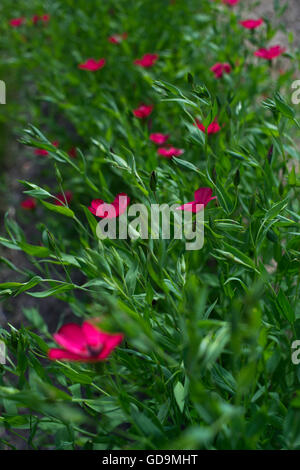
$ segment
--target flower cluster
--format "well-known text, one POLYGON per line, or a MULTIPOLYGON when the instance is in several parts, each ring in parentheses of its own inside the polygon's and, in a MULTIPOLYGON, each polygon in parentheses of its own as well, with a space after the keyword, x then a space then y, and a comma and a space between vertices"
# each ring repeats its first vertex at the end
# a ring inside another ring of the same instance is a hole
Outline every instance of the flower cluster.
MULTIPOLYGON (((31 22, 35 25, 40 22, 45 24, 49 22, 50 18, 50 15, 48 14, 44 14, 42 15, 34 15, 31 20, 31 22)), ((11 19, 9 23, 10 23, 11 27, 16 28, 17 28, 25 24, 27 20, 26 19, 25 17, 21 17, 17 18, 11 19)))

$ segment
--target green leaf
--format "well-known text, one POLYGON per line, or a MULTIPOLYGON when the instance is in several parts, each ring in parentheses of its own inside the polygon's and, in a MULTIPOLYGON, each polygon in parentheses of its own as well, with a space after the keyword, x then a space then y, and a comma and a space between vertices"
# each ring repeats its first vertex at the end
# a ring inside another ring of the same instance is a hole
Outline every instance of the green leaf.
POLYGON ((72 218, 74 218, 75 214, 74 213, 71 209, 67 207, 62 205, 58 205, 50 203, 43 201, 40 202, 48 209, 52 211, 66 216, 72 218))
POLYGON ((281 314, 292 324, 295 322, 295 312, 293 308, 291 306, 289 301, 282 290, 283 289, 280 289, 276 299, 276 305, 279 312, 281 314))
POLYGON ((48 248, 40 246, 36 246, 29 244, 25 242, 19 242, 18 245, 25 253, 31 256, 42 257, 47 257, 49 254, 50 253, 48 248))
POLYGON ((217 249, 216 250, 216 251, 234 262, 245 266, 259 273, 253 261, 247 256, 239 250, 236 248, 224 242, 224 246, 225 250, 217 249))
POLYGON ((185 405, 185 392, 184 387, 181 382, 177 382, 177 383, 174 388, 174 390, 173 390, 177 405, 182 413, 185 405))
POLYGON ((64 284, 60 284, 55 287, 49 289, 45 291, 39 292, 27 292, 27 294, 33 297, 38 298, 43 298, 59 294, 67 291, 72 290, 77 287, 73 284, 69 284, 65 283, 64 284))
POLYGON ((295 115, 295 111, 287 104, 283 97, 279 93, 275 93, 274 97, 277 108, 283 116, 284 116, 290 119, 294 119, 295 115))
POLYGON ((22 180, 20 180, 18 181, 30 189, 24 192, 29 195, 38 199, 44 199, 54 197, 49 192, 40 187, 35 184, 22 180))

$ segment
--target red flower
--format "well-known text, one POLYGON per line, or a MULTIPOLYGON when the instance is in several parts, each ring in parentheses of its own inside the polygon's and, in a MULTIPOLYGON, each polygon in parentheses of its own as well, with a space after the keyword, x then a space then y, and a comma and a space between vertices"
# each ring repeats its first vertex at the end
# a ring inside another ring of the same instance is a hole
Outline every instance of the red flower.
POLYGON ((162 145, 168 140, 169 136, 168 134, 156 133, 151 133, 149 139, 150 137, 150 140, 154 142, 154 143, 158 145, 162 145))
POLYGON ((126 33, 122 33, 124 34, 119 34, 113 35, 108 38, 108 41, 114 44, 118 44, 120 43, 128 37, 128 34, 126 33))
POLYGON ((35 199, 33 198, 27 198, 21 202, 21 206, 23 209, 30 210, 34 210, 36 207, 37 203, 35 199))
POLYGON ((36 24, 40 21, 44 22, 45 23, 49 22, 50 18, 50 15, 48 14, 44 14, 46 15, 40 15, 42 16, 36 15, 34 15, 32 19, 33 23, 36 24))
POLYGON ((134 116, 140 119, 143 119, 149 116, 152 112, 154 107, 153 105, 149 105, 141 104, 139 107, 139 108, 133 110, 133 112, 134 116))
POLYGON ((66 205, 66 201, 69 205, 73 198, 73 196, 72 192, 67 190, 64 194, 62 193, 57 194, 56 196, 59 200, 58 202, 56 199, 55 204, 61 206, 66 205))
POLYGON ((268 49, 262 48, 258 50, 254 53, 255 56, 269 60, 271 60, 279 56, 285 52, 287 50, 279 45, 277 45, 272 47, 271 47, 268 49))
POLYGON ((92 58, 88 59, 83 63, 78 66, 81 69, 92 71, 96 71, 102 68, 103 68, 106 63, 106 60, 103 58, 99 59, 98 61, 92 58))
POLYGON ((22 25, 24 22, 25 24, 26 18, 22 17, 18 18, 17 18, 10 20, 10 25, 13 27, 18 27, 22 25))
POLYGON ((125 193, 121 193, 117 195, 112 203, 106 203, 100 199, 93 200, 89 208, 90 212, 98 217, 111 219, 119 216, 123 214, 126 210, 126 209, 130 202, 130 198, 125 193))
POLYGON ((229 63, 219 63, 219 62, 212 66, 210 70, 214 73, 216 78, 220 78, 224 75, 222 74, 225 73, 229 74, 231 71, 231 67, 229 63))
MULTIPOLYGON (((34 153, 36 154, 34 155, 46 156, 50 153, 46 150, 42 149, 35 149, 34 153)), ((52 141, 52 145, 56 147, 58 147, 59 143, 58 141, 54 141, 53 143, 52 141)))
POLYGON ((73 147, 69 150, 68 155, 72 158, 76 158, 77 156, 77 152, 76 147, 73 147))
POLYGON ((260 26, 264 23, 264 20, 262 19, 255 20, 253 19, 248 19, 250 20, 240 21, 240 23, 244 28, 249 29, 255 29, 260 26))
POLYGON ((208 135, 218 133, 221 129, 217 121, 215 119, 207 128, 206 130, 205 126, 197 119, 196 120, 196 124, 197 126, 201 131, 205 133, 207 130, 207 133, 208 135))
POLYGON ((173 147, 167 147, 169 148, 162 147, 157 150, 158 155, 168 158, 177 157, 183 154, 184 150, 173 147))
POLYGON ((232 6, 236 5, 238 4, 240 0, 222 0, 222 3, 225 4, 232 6))
POLYGON ((102 331, 91 323, 86 320, 81 326, 74 323, 70 323, 62 326, 57 333, 53 335, 54 339, 63 349, 51 348, 48 353, 49 359, 54 360, 81 361, 82 362, 97 362, 106 359, 111 353, 123 340, 123 334, 112 334, 102 331))
POLYGON ((157 54, 151 54, 147 53, 140 59, 136 59, 134 62, 135 65, 138 65, 142 67, 147 68, 151 67, 155 64, 159 57, 157 54))
POLYGON ((46 156, 50 153, 46 150, 42 149, 35 149, 34 151, 35 155, 46 156))
POLYGON ((202 208, 196 206, 202 204, 205 208, 209 202, 214 199, 216 199, 216 196, 212 197, 212 189, 208 187, 203 187, 195 191, 194 196, 194 201, 189 202, 182 205, 176 208, 176 210, 182 210, 195 213, 199 212, 202 208))

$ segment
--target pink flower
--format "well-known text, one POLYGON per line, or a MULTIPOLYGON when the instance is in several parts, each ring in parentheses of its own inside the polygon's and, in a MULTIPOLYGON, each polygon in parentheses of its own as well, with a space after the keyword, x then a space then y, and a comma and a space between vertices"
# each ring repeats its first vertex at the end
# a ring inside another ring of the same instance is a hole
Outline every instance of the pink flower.
POLYGON ((255 56, 269 60, 271 60, 279 56, 285 52, 287 50, 279 45, 277 45, 272 47, 271 47, 268 49, 262 48, 258 50, 254 53, 255 56))
POLYGON ((88 59, 83 63, 78 66, 81 69, 92 71, 96 71, 104 67, 106 63, 106 60, 103 58, 99 59, 98 61, 92 58, 88 59))
POLYGON ((27 198, 21 202, 21 207, 26 210, 34 210, 36 207, 37 203, 35 199, 33 198, 27 198))
POLYGON ((236 5, 238 4, 240 0, 222 0, 222 3, 225 4, 232 6, 236 5))
POLYGON ((17 18, 10 20, 10 25, 13 27, 18 27, 22 25, 24 22, 25 24, 26 18, 22 17, 18 18, 17 18))
POLYGON ((50 18, 50 15, 48 14, 44 14, 46 15, 40 15, 42 16, 36 15, 34 15, 32 19, 32 21, 35 25, 36 24, 40 21, 44 22, 45 23, 49 22, 50 18))
POLYGON ((77 156, 77 152, 76 147, 73 147, 69 150, 68 155, 72 158, 76 158, 77 156))
POLYGON ((208 187, 203 187, 195 191, 194 196, 194 201, 189 202, 182 205, 176 208, 176 210, 182 210, 194 213, 196 213, 203 209, 201 207, 197 207, 197 205, 203 205, 205 208, 209 202, 214 199, 216 199, 216 196, 212 197, 212 189, 208 187))
POLYGON ((139 107, 139 108, 133 110, 133 112, 134 116, 140 119, 143 119, 149 116, 152 112, 154 107, 153 105, 149 105, 141 104, 139 107))
POLYGON ((112 203, 106 203, 100 199, 93 200, 89 208, 90 212, 98 217, 111 219, 119 216, 123 214, 126 210, 126 209, 130 202, 130 198, 125 193, 121 193, 117 195, 112 203))
POLYGON ((119 34, 113 35, 108 38, 108 41, 114 44, 118 44, 120 43, 128 37, 128 34, 126 33, 122 33, 124 34, 119 34))
POLYGON ((224 75, 222 74, 225 73, 229 74, 231 71, 231 67, 229 63, 217 63, 213 66, 212 66, 210 70, 214 73, 216 78, 220 78, 224 75))
POLYGON ((148 54, 150 53, 146 54, 140 59, 136 59, 133 64, 146 68, 152 67, 155 64, 159 57, 157 54, 148 54))
MULTIPOLYGON (((34 153, 36 154, 34 155, 45 156, 46 156, 50 153, 46 150, 42 149, 35 149, 34 153)), ((53 143, 52 141, 52 145, 56 147, 58 147, 59 143, 58 141, 54 141, 53 143)))
POLYGON ((66 195, 64 196, 62 192, 56 195, 56 196, 59 200, 58 202, 56 199, 55 204, 61 206, 66 205, 66 201, 69 205, 73 198, 73 196, 72 192, 67 190, 64 194, 66 195))
POLYGON ((168 134, 156 133, 152 133, 149 138, 150 138, 151 141, 158 145, 162 145, 169 139, 169 135, 168 134))
POLYGON ((177 157, 183 154, 184 152, 184 150, 173 147, 169 147, 165 148, 166 147, 161 147, 160 149, 159 147, 157 151, 158 155, 168 158, 177 157))
POLYGON ((48 353, 49 360, 61 360, 87 362, 95 362, 102 361, 108 357, 111 353, 123 340, 123 334, 112 334, 102 331, 90 322, 86 321, 81 326, 74 323, 70 323, 62 326, 57 333, 53 335, 54 339, 63 349, 51 348, 48 353))
POLYGON ((34 151, 35 155, 44 156, 46 156, 50 153, 46 150, 42 149, 35 149, 34 151))
POLYGON ((217 121, 215 119, 207 128, 206 130, 205 126, 197 119, 196 120, 196 124, 199 129, 204 133, 207 131, 208 136, 209 135, 218 133, 221 129, 217 121))
POLYGON ((260 26, 264 23, 264 20, 260 18, 260 19, 257 20, 251 19, 243 21, 240 21, 240 23, 244 28, 249 29, 255 29, 260 26))
POLYGON ((48 22, 50 20, 50 16, 49 14, 45 14, 41 16, 41 20, 44 22, 48 22))

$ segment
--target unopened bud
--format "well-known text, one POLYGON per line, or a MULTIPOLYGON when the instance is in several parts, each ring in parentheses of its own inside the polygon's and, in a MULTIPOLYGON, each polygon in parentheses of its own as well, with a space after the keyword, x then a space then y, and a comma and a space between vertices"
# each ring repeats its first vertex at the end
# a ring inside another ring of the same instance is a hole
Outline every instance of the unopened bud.
POLYGON ((240 183, 240 173, 239 169, 238 169, 235 174, 234 179, 234 183, 235 187, 238 187, 240 183))
POLYGON ((156 190, 157 184, 157 180, 155 171, 152 171, 150 178, 150 188, 154 193, 156 190))
POLYGON ((251 199, 249 208, 249 212, 251 215, 254 214, 256 207, 256 201, 255 194, 251 199))
POLYGON ((267 158, 268 158, 268 162, 271 163, 273 155, 273 146, 272 144, 269 150, 267 158))

